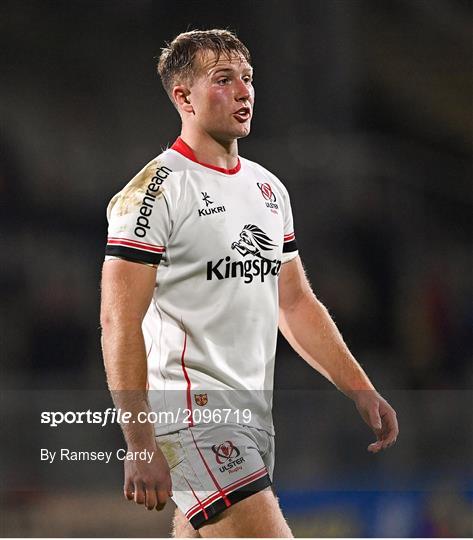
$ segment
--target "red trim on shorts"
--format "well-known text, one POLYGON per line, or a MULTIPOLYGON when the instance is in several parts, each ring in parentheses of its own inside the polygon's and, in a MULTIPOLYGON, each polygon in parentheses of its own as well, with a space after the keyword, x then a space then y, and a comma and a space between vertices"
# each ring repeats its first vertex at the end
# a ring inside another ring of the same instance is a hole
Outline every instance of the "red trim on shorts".
MULTIPOLYGON (((232 504, 235 504, 263 490, 271 485, 271 481, 268 474, 265 474, 264 476, 251 482, 248 484, 233 491, 228 496, 232 504)), ((211 519, 227 509, 222 499, 220 498, 206 507, 207 515, 211 519)), ((202 512, 198 512, 188 520, 197 531, 206 522, 202 512)))
POLYGON ((229 507, 231 504, 226 495, 217 481, 205 459, 195 440, 194 435, 190 429, 189 430, 190 432, 197 450, 203 462, 205 467, 215 486, 219 492, 224 501, 226 506, 229 507))
POLYGON ((191 485, 187 479, 188 478, 184 477, 185 480, 192 492, 195 498, 198 502, 197 506, 199 507, 199 511, 202 511, 204 516, 205 520, 208 520, 208 515, 202 503, 198 497, 197 496, 191 485))
MULTIPOLYGON (((236 489, 243 487, 248 484, 266 475, 268 470, 264 466, 263 468, 240 479, 224 487, 222 490, 227 496, 236 489)), ((220 493, 217 492, 200 501, 202 506, 206 507, 214 502, 220 498, 220 493)), ((187 511, 185 515, 189 519, 199 511, 200 511, 199 505, 195 505, 187 511)))
MULTIPOLYGON (((241 482, 246 481, 251 481, 258 478, 263 473, 268 471, 265 466, 260 469, 241 478, 225 486, 223 489, 226 493, 229 493, 238 487, 241 482)), ((205 505, 207 505, 215 499, 219 494, 218 492, 214 492, 201 501, 205 505)), ((187 512, 188 513, 196 509, 198 505, 194 505, 194 506, 188 509, 187 512)))
POLYGON ((182 155, 190 160, 203 166, 217 171, 226 174, 230 175, 235 174, 241 169, 241 163, 239 158, 237 155, 237 164, 233 169, 228 169, 212 165, 198 161, 191 147, 187 143, 186 144, 180 136, 177 139, 171 147, 171 149, 176 151, 182 155))
POLYGON ((183 372, 187 385, 186 393, 187 397, 187 406, 190 413, 189 421, 188 424, 190 428, 194 425, 193 420, 192 408, 191 393, 191 382, 187 372, 184 359, 186 350, 187 342, 187 333, 184 327, 184 341, 183 348, 181 356, 181 365, 183 372))

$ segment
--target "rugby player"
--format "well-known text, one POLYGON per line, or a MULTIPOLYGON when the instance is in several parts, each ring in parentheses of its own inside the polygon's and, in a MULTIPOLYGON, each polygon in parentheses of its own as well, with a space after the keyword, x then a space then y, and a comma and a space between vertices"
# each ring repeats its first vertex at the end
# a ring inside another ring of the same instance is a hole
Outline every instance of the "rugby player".
POLYGON ((162 509, 170 496, 176 504, 173 533, 178 537, 292 537, 271 487, 274 451, 274 431, 270 414, 277 327, 299 355, 351 399, 378 439, 367 448, 374 453, 393 445, 399 432, 395 412, 376 390, 348 349, 328 312, 311 290, 297 250, 289 193, 279 179, 265 168, 238 155, 238 139, 249 135, 254 105, 253 71, 249 51, 233 33, 225 30, 183 32, 162 50, 157 68, 164 87, 183 122, 179 139, 146 166, 111 200, 107 212, 109 227, 103 274, 101 315, 103 352, 108 381, 116 406, 132 412, 134 419, 142 412, 171 412, 164 422, 127 423, 122 426, 129 451, 153 451, 152 462, 133 460, 125 462, 124 496, 149 509, 162 509), (205 410, 211 413, 211 422, 202 421, 205 410), (223 422, 220 414, 224 409, 232 412, 223 422), (241 411, 250 410, 251 416, 244 419, 241 411))

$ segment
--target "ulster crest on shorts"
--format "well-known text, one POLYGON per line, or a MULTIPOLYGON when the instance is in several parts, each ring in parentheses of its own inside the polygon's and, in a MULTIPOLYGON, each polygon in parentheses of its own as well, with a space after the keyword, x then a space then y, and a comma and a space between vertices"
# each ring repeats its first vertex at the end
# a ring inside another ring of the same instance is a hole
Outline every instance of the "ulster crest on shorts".
POLYGON ((207 393, 202 393, 204 394, 194 394, 194 398, 197 405, 200 406, 205 406, 208 402, 208 398, 207 393))

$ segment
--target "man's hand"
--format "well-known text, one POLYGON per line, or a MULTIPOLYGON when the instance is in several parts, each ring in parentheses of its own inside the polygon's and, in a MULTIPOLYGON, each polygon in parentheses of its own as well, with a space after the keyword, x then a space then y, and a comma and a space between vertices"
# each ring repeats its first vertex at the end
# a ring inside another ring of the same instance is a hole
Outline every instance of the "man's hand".
POLYGON ((352 397, 360 414, 363 419, 373 431, 377 437, 377 441, 369 445, 367 449, 369 452, 376 453, 393 445, 396 441, 399 431, 396 413, 386 400, 381 397, 376 391, 366 390, 353 392, 352 397))
POLYGON ((172 496, 172 485, 169 467, 167 462, 161 450, 157 446, 150 463, 142 460, 125 460, 125 472, 124 495, 129 501, 133 500, 138 504, 144 504, 148 510, 162 510, 167 502, 168 498, 172 496))

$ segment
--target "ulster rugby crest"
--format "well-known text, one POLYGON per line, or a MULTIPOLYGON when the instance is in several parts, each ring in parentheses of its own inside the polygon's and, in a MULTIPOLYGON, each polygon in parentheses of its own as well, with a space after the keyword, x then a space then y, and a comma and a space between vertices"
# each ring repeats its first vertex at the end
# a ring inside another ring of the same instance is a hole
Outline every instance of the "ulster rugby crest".
POLYGON ((236 459, 240 456, 240 450, 230 441, 226 441, 218 445, 213 445, 211 450, 215 453, 215 457, 218 464, 222 464, 228 461, 236 459))
POLYGON ((278 209, 279 207, 276 201, 276 196, 272 189, 271 185, 268 183, 261 183, 257 182, 257 185, 265 201, 266 206, 274 213, 278 214, 278 209))
POLYGON ((200 406, 205 406, 208 402, 208 397, 207 393, 202 393, 204 394, 194 394, 194 398, 197 405, 200 406))
POLYGON ((214 452, 217 464, 220 465, 219 470, 222 473, 232 474, 243 469, 245 460, 240 451, 232 442, 228 440, 218 445, 212 445, 212 451, 214 452))

